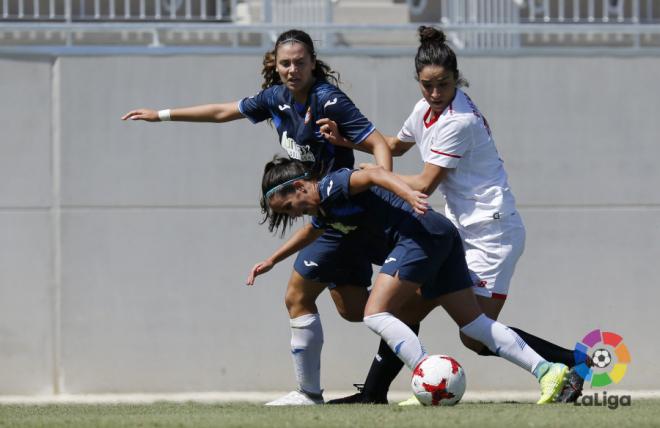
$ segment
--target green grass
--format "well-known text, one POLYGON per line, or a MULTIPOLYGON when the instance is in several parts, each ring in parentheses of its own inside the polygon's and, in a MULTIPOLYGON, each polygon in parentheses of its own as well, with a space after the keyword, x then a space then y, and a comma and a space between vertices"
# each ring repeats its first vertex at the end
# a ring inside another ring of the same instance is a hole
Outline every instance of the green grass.
POLYGON ((631 427, 658 426, 660 419, 660 400, 637 400, 633 399, 632 405, 613 410, 606 407, 579 407, 561 404, 542 406, 525 403, 462 403, 455 407, 441 408, 382 406, 370 405, 316 406, 268 408, 261 405, 240 403, 220 404, 174 403, 103 405, 64 404, 52 405, 0 405, 0 427, 86 427, 299 427, 303 428, 324 427, 376 428, 435 427, 557 427, 561 426, 574 427, 631 427))

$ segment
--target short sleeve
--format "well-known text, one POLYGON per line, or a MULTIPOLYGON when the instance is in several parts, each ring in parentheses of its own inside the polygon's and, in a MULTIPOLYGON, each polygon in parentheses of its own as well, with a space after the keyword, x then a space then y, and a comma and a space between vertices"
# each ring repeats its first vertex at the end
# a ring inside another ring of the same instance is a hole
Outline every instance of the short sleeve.
MULTIPOLYGON (((334 211, 337 206, 341 206, 347 202, 350 197, 349 185, 350 181, 350 177, 353 171, 346 168, 343 168, 330 173, 322 178, 318 183, 321 207, 328 214, 334 211)), ((327 228, 327 221, 321 216, 316 216, 312 218, 312 226, 319 229, 327 228)))
POLYGON ((407 142, 411 143, 415 142, 415 139, 413 129, 413 117, 414 111, 406 120, 397 135, 397 139, 403 142, 407 142))
POLYGON ((253 96, 242 99, 238 105, 240 112, 253 123, 258 123, 271 117, 270 109, 269 107, 272 103, 274 87, 270 87, 253 96))
POLYGON ((340 133, 355 144, 359 144, 367 138, 375 130, 375 126, 364 116, 349 98, 341 91, 337 89, 325 95, 322 99, 324 116, 336 122, 338 125, 340 133))
POLYGON ((457 120, 451 120, 438 127, 434 133, 428 136, 432 139, 429 147, 429 152, 424 154, 424 161, 436 165, 447 168, 456 168, 461 159, 472 143, 472 126, 469 122, 457 120))
POLYGON ((350 177, 354 171, 346 168, 342 168, 325 176, 319 183, 319 191, 322 205, 324 204, 342 202, 348 201, 350 197, 350 188, 349 190, 350 177))

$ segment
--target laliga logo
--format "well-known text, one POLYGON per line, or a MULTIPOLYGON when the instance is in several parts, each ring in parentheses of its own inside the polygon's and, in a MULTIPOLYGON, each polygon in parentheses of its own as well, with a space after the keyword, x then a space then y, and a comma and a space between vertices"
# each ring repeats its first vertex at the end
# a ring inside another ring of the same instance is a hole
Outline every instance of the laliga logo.
POLYGON ((575 369, 578 374, 586 381, 590 382, 592 387, 603 387, 613 383, 619 383, 626 373, 628 363, 630 363, 631 359, 629 352, 623 341, 621 336, 611 332, 601 332, 598 328, 587 334, 581 341, 575 344, 574 355, 576 364, 575 369))
MULTIPOLYGON (((574 350, 575 366, 575 372, 593 387, 604 387, 613 383, 618 384, 625 375, 628 365, 631 361, 630 353, 623 342, 623 338, 615 333, 595 329, 587 334, 581 342, 577 342, 574 350)), ((627 395, 620 396, 614 395, 607 396, 607 391, 603 391, 602 401, 597 392, 593 396, 585 395, 575 402, 575 406, 606 406, 611 409, 616 409, 619 405, 626 406, 631 406, 631 397, 627 395)))

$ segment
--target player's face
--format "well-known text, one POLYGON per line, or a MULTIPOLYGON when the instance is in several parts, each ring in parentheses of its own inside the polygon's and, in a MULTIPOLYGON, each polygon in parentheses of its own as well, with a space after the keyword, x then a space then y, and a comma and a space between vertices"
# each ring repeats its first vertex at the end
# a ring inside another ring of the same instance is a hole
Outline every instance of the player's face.
POLYGON ((313 83, 313 71, 315 67, 315 62, 302 43, 291 42, 282 44, 277 48, 276 57, 276 68, 282 82, 294 95, 298 94, 305 95, 313 83))
POLYGON ((429 104, 435 113, 440 114, 451 102, 455 96, 456 86, 456 80, 453 73, 440 66, 434 65, 427 65, 419 73, 418 78, 423 97, 429 104))
POLYGON ((292 218, 300 217, 304 215, 317 215, 320 199, 317 191, 315 191, 315 187, 310 181, 302 181, 294 183, 295 191, 284 195, 276 194, 272 196, 269 202, 270 208, 275 212, 285 214, 292 218))

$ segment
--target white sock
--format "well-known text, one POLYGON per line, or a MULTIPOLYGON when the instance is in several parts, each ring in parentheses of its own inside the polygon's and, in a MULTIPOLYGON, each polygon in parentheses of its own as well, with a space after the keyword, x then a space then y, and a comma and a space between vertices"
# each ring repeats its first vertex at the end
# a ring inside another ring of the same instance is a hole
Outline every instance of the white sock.
POLYGON ((426 356, 426 352, 423 347, 417 335, 404 323, 388 312, 384 312, 364 317, 363 321, 369 328, 381 337, 410 370, 413 370, 422 359, 426 356))
POLYGON ((291 334, 291 350, 296 378, 300 389, 305 392, 316 394, 321 394, 320 377, 320 373, 321 353, 324 339, 321 322, 319 314, 308 314, 290 320, 291 334))
POLYGON ((482 314, 470 323, 460 329, 466 335, 484 344, 489 350, 498 355, 526 370, 533 373, 534 369, 541 363, 546 361, 530 347, 526 343, 518 334, 504 325, 487 317, 485 314, 482 314))

